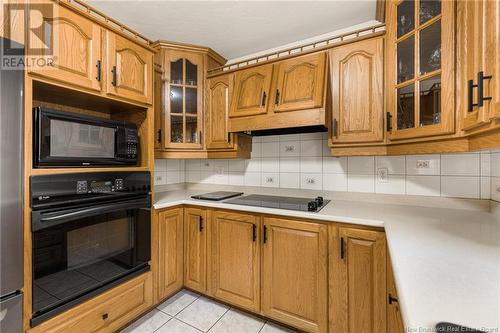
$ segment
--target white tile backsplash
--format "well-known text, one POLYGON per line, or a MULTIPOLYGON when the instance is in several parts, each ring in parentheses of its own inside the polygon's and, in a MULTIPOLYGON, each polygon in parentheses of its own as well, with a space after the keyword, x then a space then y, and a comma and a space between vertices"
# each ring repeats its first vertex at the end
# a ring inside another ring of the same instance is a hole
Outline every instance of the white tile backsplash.
POLYGON ((262 145, 262 152, 261 156, 264 157, 278 157, 280 152, 280 143, 278 142, 263 142, 262 145))
POLYGON ((375 193, 375 177, 376 176, 372 175, 349 174, 348 175, 348 192, 358 192, 375 193))
POLYGON ((386 194, 398 194, 489 199, 500 201, 500 150, 473 153, 395 156, 331 157, 325 133, 311 133, 276 136, 254 137, 252 141, 252 157, 248 160, 155 160, 155 169, 154 184, 159 185, 187 182, 194 183, 223 184, 337 191, 364 192, 386 194), (377 172, 380 168, 387 169, 388 175, 386 180, 378 181, 377 172))
POLYGON ((472 198, 480 199, 480 177, 458 176, 441 176, 441 195, 444 197, 472 198))
POLYGON ((350 157, 348 160, 348 174, 375 175, 375 158, 372 156, 364 156, 362 157, 350 157))
POLYGON ((397 194, 404 195, 406 192, 406 180, 405 176, 397 175, 393 175, 389 174, 387 180, 388 181, 383 182, 376 180, 375 185, 375 192, 382 194, 397 194))
POLYGON ((441 191, 440 186, 440 176, 430 176, 422 175, 412 176, 408 175, 406 178, 406 194, 411 195, 436 196, 440 196, 441 191))
POLYGON ((441 156, 441 175, 452 176, 480 176, 481 171, 480 162, 480 154, 476 153, 467 153, 463 154, 447 154, 441 156))
POLYGON ((377 173, 377 170, 381 168, 388 168, 388 175, 405 175, 405 167, 406 161, 405 156, 376 156, 376 162, 375 173, 377 173))

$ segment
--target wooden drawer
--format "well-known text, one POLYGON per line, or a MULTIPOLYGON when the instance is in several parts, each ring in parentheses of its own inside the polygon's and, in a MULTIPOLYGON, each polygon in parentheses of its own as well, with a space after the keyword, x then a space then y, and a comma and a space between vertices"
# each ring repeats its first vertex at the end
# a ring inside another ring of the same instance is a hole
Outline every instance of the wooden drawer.
POLYGON ((41 332, 45 333, 76 332, 80 333, 93 332, 113 332, 139 315, 152 305, 152 274, 148 272, 84 303, 63 313, 58 316, 35 327, 29 331, 30 333, 41 332))

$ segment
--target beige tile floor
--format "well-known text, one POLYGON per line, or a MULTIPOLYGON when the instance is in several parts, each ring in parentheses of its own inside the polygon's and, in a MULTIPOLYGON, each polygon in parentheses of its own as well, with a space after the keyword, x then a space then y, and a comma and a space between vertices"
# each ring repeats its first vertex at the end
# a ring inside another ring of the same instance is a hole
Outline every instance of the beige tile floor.
POLYGON ((218 333, 292 333, 293 331, 273 323, 206 298, 187 290, 182 290, 124 329, 120 333, 199 333, 203 332, 218 333))

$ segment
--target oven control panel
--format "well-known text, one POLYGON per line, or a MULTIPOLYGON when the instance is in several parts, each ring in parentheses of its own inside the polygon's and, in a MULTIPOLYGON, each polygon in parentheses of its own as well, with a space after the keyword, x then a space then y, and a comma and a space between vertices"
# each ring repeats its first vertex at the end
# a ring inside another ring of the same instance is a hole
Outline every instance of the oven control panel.
POLYGON ((107 193, 116 191, 120 191, 124 190, 124 179, 119 178, 112 180, 103 180, 95 181, 97 180, 89 181, 76 181, 76 194, 99 193, 107 193))

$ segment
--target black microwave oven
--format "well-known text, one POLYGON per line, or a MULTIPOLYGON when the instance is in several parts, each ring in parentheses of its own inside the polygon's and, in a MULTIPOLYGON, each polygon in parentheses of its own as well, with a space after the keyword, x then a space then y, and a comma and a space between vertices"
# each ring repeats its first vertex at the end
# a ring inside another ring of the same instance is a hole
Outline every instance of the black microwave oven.
POLYGON ((102 118, 67 112, 53 110, 42 107, 33 108, 34 115, 33 142, 33 162, 35 168, 54 167, 129 166, 137 165, 139 150, 139 142, 137 126, 129 122, 102 118))

